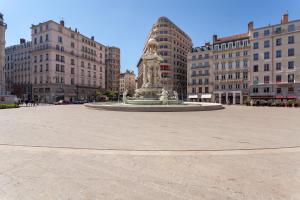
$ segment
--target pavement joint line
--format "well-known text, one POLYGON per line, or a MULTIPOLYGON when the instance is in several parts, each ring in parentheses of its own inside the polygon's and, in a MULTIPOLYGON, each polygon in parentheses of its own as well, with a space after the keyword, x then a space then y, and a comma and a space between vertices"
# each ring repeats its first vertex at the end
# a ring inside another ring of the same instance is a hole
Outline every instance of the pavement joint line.
POLYGON ((161 149, 163 150, 155 149, 143 149, 109 148, 90 148, 80 147, 58 146, 36 145, 12 144, 4 143, 0 143, 0 147, 18 147, 22 148, 41 149, 51 149, 60 150, 58 149, 67 150, 80 150, 88 152, 101 152, 105 154, 117 154, 140 155, 200 155, 209 154, 214 155, 229 154, 227 155, 234 154, 254 154, 271 153, 294 152, 300 152, 300 146, 293 146, 277 147, 255 148, 247 148, 225 149, 173 149, 175 150, 167 149, 161 149))

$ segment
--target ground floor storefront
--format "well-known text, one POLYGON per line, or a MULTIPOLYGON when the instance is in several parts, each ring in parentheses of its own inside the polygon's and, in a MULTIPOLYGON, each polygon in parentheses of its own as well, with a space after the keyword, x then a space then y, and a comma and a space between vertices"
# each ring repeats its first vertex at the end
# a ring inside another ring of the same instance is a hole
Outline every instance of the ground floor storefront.
POLYGON ((214 97, 217 103, 226 104, 234 104, 232 105, 239 104, 244 104, 244 103, 248 98, 248 94, 244 92, 240 91, 225 91, 223 92, 216 92, 214 93, 214 97))
POLYGON ((56 102, 60 100, 64 100, 69 102, 80 101, 92 101, 96 99, 96 93, 99 88, 93 87, 84 86, 80 86, 62 85, 54 84, 52 85, 45 85, 33 86, 33 90, 32 99, 38 102, 45 103, 51 103, 56 102))
POLYGON ((188 101, 193 102, 214 102, 213 95, 211 94, 189 94, 188 97, 188 101))

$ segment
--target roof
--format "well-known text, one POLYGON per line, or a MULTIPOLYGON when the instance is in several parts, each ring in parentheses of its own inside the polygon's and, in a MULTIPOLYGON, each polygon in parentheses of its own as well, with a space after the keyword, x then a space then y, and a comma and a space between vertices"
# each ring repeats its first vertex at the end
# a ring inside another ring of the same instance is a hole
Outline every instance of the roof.
POLYGON ((249 38, 249 34, 247 33, 241 33, 243 34, 239 34, 226 37, 221 38, 217 38, 217 39, 215 42, 214 40, 214 44, 219 43, 231 41, 234 41, 240 39, 249 38))

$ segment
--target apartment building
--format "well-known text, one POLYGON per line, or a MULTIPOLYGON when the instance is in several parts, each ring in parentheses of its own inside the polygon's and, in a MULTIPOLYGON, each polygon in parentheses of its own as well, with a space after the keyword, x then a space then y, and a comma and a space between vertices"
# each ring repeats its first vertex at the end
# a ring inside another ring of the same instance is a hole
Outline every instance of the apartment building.
POLYGON ((32 45, 32 53, 31 57, 32 69, 31 68, 32 73, 31 80, 32 80, 33 98, 41 102, 52 102, 63 99, 68 101, 81 100, 91 100, 95 99, 96 91, 105 88, 105 46, 95 41, 94 37, 88 37, 83 35, 76 29, 74 30, 65 26, 64 20, 59 23, 51 20, 46 22, 31 26, 32 45))
POLYGON ((213 70, 212 72, 213 60, 213 47, 210 43, 206 43, 204 46, 193 48, 191 52, 188 55, 188 59, 187 68, 188 66, 187 75, 187 92, 189 101, 214 101, 213 96, 213 85, 214 77, 212 76, 213 70))
POLYGON ((286 13, 282 16, 281 23, 258 28, 252 28, 250 32, 251 52, 250 67, 251 65, 250 76, 250 96, 254 101, 262 99, 267 100, 277 100, 300 99, 300 24, 300 20, 289 21, 288 13, 286 13))
POLYGON ((120 94, 121 94, 126 90, 128 91, 128 95, 132 96, 133 95, 136 88, 136 82, 135 75, 133 71, 126 70, 126 72, 125 73, 121 73, 120 76, 120 94))
MULTIPOLYGON (((177 91, 180 96, 186 95, 187 79, 187 54, 191 51, 192 47, 192 41, 188 35, 172 22, 172 21, 165 17, 160 17, 157 21, 152 27, 150 33, 149 33, 143 50, 143 54, 147 48, 148 40, 151 38, 156 38, 158 45, 158 54, 164 59, 161 63, 161 82, 164 88, 170 91, 173 90, 177 91)), ((142 63, 140 58, 137 66, 138 68, 138 85, 139 89, 142 85, 143 69, 142 63)))
POLYGON ((112 91, 118 93, 119 93, 119 89, 120 69, 120 49, 116 47, 112 47, 108 46, 105 49, 105 76, 106 74, 105 81, 105 87, 107 91, 112 91))
POLYGON ((31 57, 32 45, 30 41, 26 42, 26 39, 20 39, 20 44, 11 46, 5 48, 5 65, 4 69, 5 73, 6 91, 12 94, 17 96, 22 99, 32 99, 32 87, 31 74, 32 76, 31 69, 31 57))
MULTIPOLYGON (((221 103, 234 104, 243 104, 243 102, 247 100, 248 95, 248 71, 249 61, 250 49, 249 32, 245 33, 219 38, 215 34, 213 37, 213 60, 214 74, 213 72, 214 80, 214 98, 217 102, 221 103)), ((251 27, 251 24, 247 25, 251 27)))
POLYGON ((6 93, 5 90, 5 81, 4 74, 5 56, 5 32, 7 28, 7 26, 4 22, 3 14, 1 12, 0 15, 0 95, 6 93))

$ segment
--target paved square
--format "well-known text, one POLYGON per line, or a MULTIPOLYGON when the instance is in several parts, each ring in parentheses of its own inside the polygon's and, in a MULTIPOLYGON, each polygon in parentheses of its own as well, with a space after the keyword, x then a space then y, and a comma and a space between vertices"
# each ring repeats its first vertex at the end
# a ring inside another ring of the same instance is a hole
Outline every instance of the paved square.
POLYGON ((229 106, 224 110, 204 112, 156 113, 136 113, 101 111, 86 108, 79 105, 69 105, 67 106, 44 106, 5 110, 0 110, 0 199, 29 199, 166 199, 294 199, 300 199, 300 109, 259 107, 229 106))

